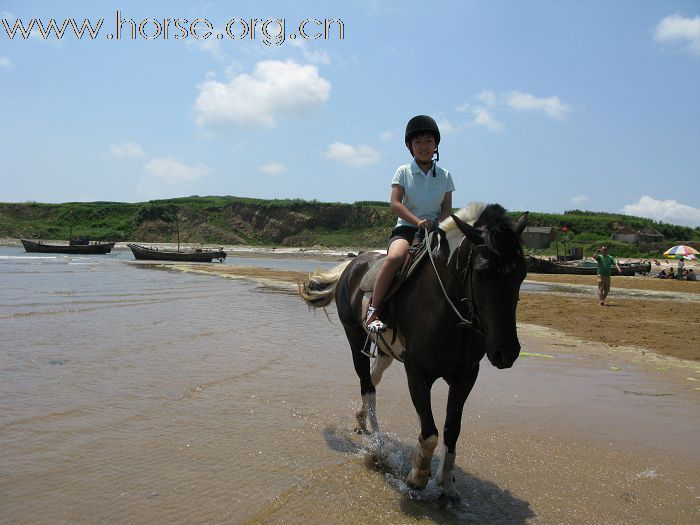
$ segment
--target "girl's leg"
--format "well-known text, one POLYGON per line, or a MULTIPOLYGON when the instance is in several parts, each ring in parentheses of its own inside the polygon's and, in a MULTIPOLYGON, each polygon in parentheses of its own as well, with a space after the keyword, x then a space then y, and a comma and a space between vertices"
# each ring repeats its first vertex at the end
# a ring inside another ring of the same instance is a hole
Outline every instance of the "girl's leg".
MULTIPOLYGON (((409 244, 407 240, 400 238, 393 241, 389 247, 387 256, 384 261, 379 271, 374 287, 371 306, 377 311, 379 311, 383 303, 384 298, 391 285, 396 274, 401 268, 409 248, 409 244)), ((367 320, 368 325, 376 319, 376 314, 373 316, 369 316, 367 320)))

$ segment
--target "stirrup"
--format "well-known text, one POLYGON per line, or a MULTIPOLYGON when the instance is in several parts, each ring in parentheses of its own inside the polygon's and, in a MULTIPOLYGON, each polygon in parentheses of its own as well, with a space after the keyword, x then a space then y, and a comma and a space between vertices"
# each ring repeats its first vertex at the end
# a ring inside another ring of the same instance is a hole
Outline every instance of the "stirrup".
POLYGON ((387 325, 380 320, 377 316, 377 309, 372 306, 369 306, 367 312, 366 320, 365 321, 367 330, 371 333, 378 333, 383 332, 387 330, 387 325))

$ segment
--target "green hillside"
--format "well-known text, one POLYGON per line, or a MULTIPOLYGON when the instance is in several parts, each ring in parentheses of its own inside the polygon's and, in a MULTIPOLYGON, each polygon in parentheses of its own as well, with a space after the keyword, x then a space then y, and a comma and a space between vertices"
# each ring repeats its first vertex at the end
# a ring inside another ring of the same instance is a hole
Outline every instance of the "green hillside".
MULTIPOLYGON (((194 243, 305 246, 321 245, 329 247, 383 247, 395 219, 387 202, 328 203, 298 200, 265 200, 226 196, 191 197, 135 203, 101 202, 49 204, 43 203, 0 203, 0 237, 15 238, 64 239, 83 237, 106 241, 174 242, 179 229, 180 241, 194 243)), ((668 243, 700 239, 700 228, 683 227, 631 216, 574 210, 562 214, 530 213, 529 225, 554 227, 559 233, 565 226, 568 246, 582 246, 587 254, 589 248, 604 241, 615 246, 614 253, 624 256, 653 254, 641 253, 639 246, 610 243, 611 234, 622 225, 638 230, 649 225, 663 234, 668 243)), ((552 253, 557 248, 553 243, 544 253, 552 253)), ((515 218, 520 212, 511 212, 515 218)))

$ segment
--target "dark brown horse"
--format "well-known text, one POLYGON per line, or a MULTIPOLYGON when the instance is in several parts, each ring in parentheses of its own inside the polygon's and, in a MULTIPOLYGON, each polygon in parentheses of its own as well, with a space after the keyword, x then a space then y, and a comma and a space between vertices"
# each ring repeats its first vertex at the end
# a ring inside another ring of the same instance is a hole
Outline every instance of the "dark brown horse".
POLYGON ((516 328, 516 309, 520 286, 526 274, 526 265, 520 240, 526 222, 527 212, 513 224, 500 205, 472 204, 441 223, 429 257, 396 292, 381 315, 391 329, 378 337, 371 335, 377 346, 376 358, 370 367, 370 342, 363 321, 371 291, 362 279, 375 262, 383 256, 377 253, 366 253, 327 272, 317 272, 300 286, 301 297, 313 307, 328 306, 335 296, 338 313, 351 347, 355 369, 360 381, 362 404, 356 415, 361 430, 367 432, 366 420, 368 415, 372 432, 378 431, 375 388, 392 359, 404 362, 412 402, 419 416, 421 429, 411 460, 412 467, 406 478, 407 483, 417 488, 424 488, 431 474, 430 462, 438 442, 438 432, 431 408, 431 387, 438 378, 443 378, 449 386, 444 433, 444 447, 436 478, 447 498, 458 499, 453 477, 456 443, 460 432, 463 406, 477 378, 480 360, 486 355, 491 363, 498 368, 510 368, 519 355, 520 349, 516 328))

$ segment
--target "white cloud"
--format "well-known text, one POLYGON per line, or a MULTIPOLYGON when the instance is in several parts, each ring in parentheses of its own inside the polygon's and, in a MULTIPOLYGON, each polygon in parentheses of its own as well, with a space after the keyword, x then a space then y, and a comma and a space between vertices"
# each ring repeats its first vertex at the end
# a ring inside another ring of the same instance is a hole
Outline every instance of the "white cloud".
POLYGON ((521 92, 516 90, 507 95, 506 99, 506 103, 512 108, 523 111, 542 111, 552 118, 563 120, 566 116, 569 109, 568 105, 561 102, 559 98, 555 96, 547 98, 538 98, 531 94, 521 92))
POLYGON ((498 101, 498 95, 494 92, 489 90, 485 90, 477 94, 475 98, 480 102, 485 105, 491 107, 497 105, 498 101))
POLYGON ((297 39, 288 41, 291 46, 297 48, 301 51, 304 58, 307 61, 314 64, 321 64, 326 65, 330 64, 330 59, 328 53, 322 49, 311 50, 306 40, 302 39, 297 39))
MULTIPOLYGON (((223 51, 221 41, 215 38, 209 38, 205 40, 187 40, 186 45, 197 49, 212 56, 216 61, 222 62, 226 60, 227 56, 223 51)), ((224 34, 223 29, 218 33, 224 34)), ((217 34, 215 30, 213 34, 217 34)))
POLYGON ((445 118, 438 118, 436 122, 441 133, 441 134, 459 132, 462 128, 458 125, 453 123, 445 118))
POLYGON ((665 43, 678 43, 687 46, 688 51, 696 56, 700 56, 700 16, 693 18, 688 18, 678 15, 672 15, 664 18, 659 22, 655 29, 654 40, 665 43))
POLYGON ((498 132, 503 130, 503 126, 488 109, 481 106, 477 106, 472 111, 474 115, 473 124, 477 126, 483 127, 491 131, 498 132))
POLYGON ((392 140, 394 137, 394 133, 393 133, 389 131, 386 131, 380 134, 380 136, 381 140, 386 141, 392 140))
POLYGON ((696 227, 700 226, 700 208, 695 208, 691 206, 680 203, 674 200, 658 200, 648 196, 642 196, 638 202, 634 204, 625 205, 622 213, 650 218, 655 220, 675 224, 696 227))
POLYGON ((127 143, 115 144, 111 144, 109 148, 110 152, 110 156, 120 158, 134 158, 141 157, 145 155, 145 153, 141 145, 133 142, 125 142, 127 143))
POLYGON ((205 166, 191 166, 171 157, 156 158, 150 161, 145 165, 145 169, 147 176, 167 183, 176 183, 196 181, 211 171, 205 166))
POLYGON ((499 93, 492 90, 484 90, 471 97, 471 101, 465 102, 453 109, 459 113, 469 112, 473 114, 472 125, 485 128, 491 131, 502 131, 505 127, 496 116, 501 112, 504 106, 519 111, 539 111, 554 119, 563 120, 569 112, 569 106, 561 101, 558 97, 554 96, 547 98, 539 98, 531 94, 516 90, 506 93, 499 93))
POLYGON ((230 124, 250 128, 262 126, 273 127, 279 115, 302 116, 324 103, 330 97, 331 83, 319 75, 318 68, 312 65, 302 65, 290 60, 284 61, 270 60, 258 62, 252 74, 239 74, 226 83, 213 80, 207 80, 198 85, 199 93, 194 105, 196 125, 203 126, 221 124, 230 124))
POLYGON ((380 155, 377 151, 370 147, 365 145, 354 146, 338 142, 330 144, 326 152, 326 158, 340 162, 352 166, 361 167, 380 161, 380 155))
POLYGON ((589 202, 590 200, 589 196, 588 196, 584 194, 578 194, 571 198, 571 202, 575 205, 578 206, 582 206, 589 202))
POLYGON ((283 173, 287 171, 287 166, 283 164, 275 162, 272 162, 259 166, 259 170, 265 173, 270 174, 279 174, 283 173))
POLYGON ((12 65, 12 60, 6 57, 2 56, 0 56, 0 68, 2 68, 9 69, 12 65))

